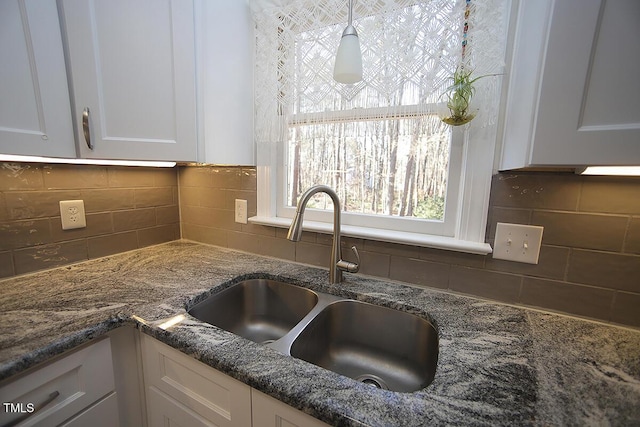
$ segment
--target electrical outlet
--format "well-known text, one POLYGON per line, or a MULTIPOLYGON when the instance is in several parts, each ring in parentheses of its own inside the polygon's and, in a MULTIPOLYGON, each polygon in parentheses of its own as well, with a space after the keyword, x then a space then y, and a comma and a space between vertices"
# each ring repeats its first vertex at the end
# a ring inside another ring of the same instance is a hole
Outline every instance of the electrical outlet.
POLYGON ((235 222, 245 224, 247 224, 247 200, 237 199, 235 199, 235 222))
POLYGON ((63 230, 86 228, 86 220, 83 200, 68 200, 68 201, 59 201, 60 208, 61 220, 63 230))
POLYGON ((539 255, 543 231, 543 227, 515 224, 497 223, 493 252, 493 258, 532 264, 538 264, 539 255))

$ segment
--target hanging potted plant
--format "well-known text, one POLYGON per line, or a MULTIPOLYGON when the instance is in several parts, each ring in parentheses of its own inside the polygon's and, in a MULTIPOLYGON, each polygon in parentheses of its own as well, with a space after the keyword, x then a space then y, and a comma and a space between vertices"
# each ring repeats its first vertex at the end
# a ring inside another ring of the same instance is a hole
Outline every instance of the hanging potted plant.
POLYGON ((489 76, 485 75, 473 78, 471 77, 472 71, 460 66, 456 70, 451 78, 453 84, 446 88, 444 92, 440 97, 441 101, 439 107, 439 116, 444 123, 454 126, 458 126, 463 125, 471 121, 478 114, 478 108, 474 106, 472 102, 475 94, 475 90, 474 83, 481 78, 489 76))

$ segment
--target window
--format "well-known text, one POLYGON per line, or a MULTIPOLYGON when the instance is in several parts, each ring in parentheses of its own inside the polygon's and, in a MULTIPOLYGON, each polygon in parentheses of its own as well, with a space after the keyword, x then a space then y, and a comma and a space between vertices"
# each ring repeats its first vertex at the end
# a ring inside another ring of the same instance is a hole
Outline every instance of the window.
MULTIPOLYGON (((477 129, 452 128, 440 121, 437 114, 439 95, 461 59, 462 46, 467 34, 471 1, 439 0, 356 2, 354 22, 360 36, 363 53, 364 81, 351 85, 342 85, 332 80, 333 61, 341 32, 346 23, 346 0, 291 0, 284 6, 260 6, 257 0, 253 4, 257 32, 256 67, 256 137, 258 148, 258 216, 253 222, 286 226, 293 216, 299 195, 314 184, 325 184, 335 188, 343 204, 343 233, 349 235, 483 253, 491 250, 483 242, 495 136, 495 124, 485 119, 477 129)), ((305 226, 316 231, 329 230, 332 219, 331 199, 320 194, 310 204, 305 217, 305 226)))

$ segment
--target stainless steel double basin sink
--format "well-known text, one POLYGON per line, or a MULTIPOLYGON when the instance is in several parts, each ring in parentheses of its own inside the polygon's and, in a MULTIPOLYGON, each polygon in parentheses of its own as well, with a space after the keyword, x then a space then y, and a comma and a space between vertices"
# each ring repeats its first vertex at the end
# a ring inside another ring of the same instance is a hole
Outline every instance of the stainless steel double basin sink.
POLYGON ((188 313, 198 319, 258 343, 266 345, 283 353, 376 387, 398 392, 413 392, 429 386, 435 376, 438 354, 438 333, 432 324, 424 318, 405 312, 315 291, 284 282, 262 279, 252 279, 237 283, 222 291, 211 295, 191 308, 188 313))

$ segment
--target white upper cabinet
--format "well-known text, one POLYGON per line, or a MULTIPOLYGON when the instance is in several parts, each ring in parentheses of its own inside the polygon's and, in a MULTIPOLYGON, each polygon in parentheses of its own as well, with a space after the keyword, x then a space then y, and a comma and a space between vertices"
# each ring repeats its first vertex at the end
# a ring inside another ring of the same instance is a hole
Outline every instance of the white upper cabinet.
POLYGON ((199 161, 208 163, 244 165, 255 165, 255 155, 253 125, 253 64, 254 38, 253 23, 247 2, 238 0, 196 0, 196 19, 199 113, 199 161))
POLYGON ((640 38, 640 0, 537 0, 520 2, 510 70, 502 155, 500 170, 531 166, 634 165, 640 164, 640 80, 637 76, 640 65, 637 43, 640 38))
POLYGON ((180 0, 62 0, 62 15, 68 49, 69 69, 80 154, 87 158, 193 161, 197 158, 195 59, 195 39, 193 2, 180 0))
POLYGON ((4 154, 76 157, 62 41, 55 0, 1 0, 0 5, 0 153, 4 154))

